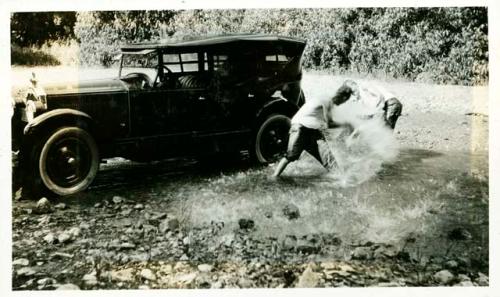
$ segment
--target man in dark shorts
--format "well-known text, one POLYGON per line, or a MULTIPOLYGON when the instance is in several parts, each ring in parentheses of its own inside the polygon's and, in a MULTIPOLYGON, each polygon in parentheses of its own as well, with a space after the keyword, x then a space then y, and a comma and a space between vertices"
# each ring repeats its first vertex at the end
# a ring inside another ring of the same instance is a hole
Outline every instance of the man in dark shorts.
MULTIPOLYGON (((276 178, 281 174, 289 163, 297 160, 304 150, 310 154, 316 159, 328 170, 337 167, 335 159, 331 151, 324 152, 322 157, 318 145, 318 141, 326 141, 325 137, 322 131, 329 128, 339 127, 332 117, 332 111, 334 107, 342 104, 351 98, 354 102, 358 102, 366 107, 367 113, 359 116, 373 117, 378 115, 383 116, 386 125, 394 129, 397 119, 401 115, 402 106, 400 102, 390 93, 378 87, 361 85, 351 80, 346 80, 336 92, 334 96, 328 100, 308 101, 304 104, 292 119, 286 156, 280 160, 274 172, 273 177, 276 178)), ((355 131, 355 126, 350 128, 355 131)))

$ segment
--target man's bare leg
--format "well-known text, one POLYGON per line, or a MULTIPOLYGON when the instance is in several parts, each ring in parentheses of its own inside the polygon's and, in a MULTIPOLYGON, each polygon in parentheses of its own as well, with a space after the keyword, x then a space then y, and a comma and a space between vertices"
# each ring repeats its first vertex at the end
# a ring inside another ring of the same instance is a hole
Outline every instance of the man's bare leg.
POLYGON ((279 177, 286 167, 290 162, 287 158, 283 157, 279 162, 272 177, 277 178, 275 177, 279 177))

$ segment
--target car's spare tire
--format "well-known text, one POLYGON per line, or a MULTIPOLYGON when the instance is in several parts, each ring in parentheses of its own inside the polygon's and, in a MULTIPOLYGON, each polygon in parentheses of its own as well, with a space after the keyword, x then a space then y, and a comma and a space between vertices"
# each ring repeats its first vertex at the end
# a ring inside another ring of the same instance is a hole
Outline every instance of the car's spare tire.
POLYGON ((53 193, 60 196, 64 196, 74 194, 85 189, 91 184, 97 173, 99 166, 98 148, 92 136, 84 129, 77 127, 61 127, 45 137, 35 146, 34 151, 32 167, 34 171, 36 183, 41 181, 41 186, 53 193))
POLYGON ((276 161, 286 153, 291 122, 288 116, 281 114, 272 114, 263 118, 258 124, 254 133, 254 137, 251 149, 251 155, 253 160, 258 163, 263 164, 271 163, 276 161))

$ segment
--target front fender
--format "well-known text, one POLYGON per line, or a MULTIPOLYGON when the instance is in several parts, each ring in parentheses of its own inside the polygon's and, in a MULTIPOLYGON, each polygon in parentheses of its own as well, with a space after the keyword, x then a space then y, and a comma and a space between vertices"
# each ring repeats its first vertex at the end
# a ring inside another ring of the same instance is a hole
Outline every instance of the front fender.
POLYGON ((72 118, 73 119, 82 118, 89 122, 92 118, 87 114, 83 112, 72 109, 65 108, 63 109, 56 109, 42 114, 36 117, 25 126, 24 131, 24 135, 28 135, 33 132, 36 128, 41 126, 46 123, 59 119, 63 120, 72 118))
POLYGON ((292 103, 285 98, 281 96, 271 97, 271 100, 262 106, 257 113, 257 118, 274 113, 280 113, 291 117, 298 111, 298 107, 296 104, 292 103))

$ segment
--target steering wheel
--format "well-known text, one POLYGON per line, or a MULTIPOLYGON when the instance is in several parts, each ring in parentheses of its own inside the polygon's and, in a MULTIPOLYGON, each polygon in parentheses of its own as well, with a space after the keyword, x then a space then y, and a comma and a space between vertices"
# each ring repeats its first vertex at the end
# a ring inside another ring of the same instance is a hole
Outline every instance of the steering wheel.
POLYGON ((133 73, 129 73, 122 77, 122 79, 126 80, 137 77, 141 79, 142 83, 141 82, 141 87, 143 88, 147 87, 148 88, 152 85, 151 82, 151 80, 148 75, 138 72, 131 72, 133 73))
MULTIPOLYGON (((165 65, 160 66, 165 70, 166 70, 169 77, 174 73, 165 65)), ((159 83, 158 79, 159 77, 159 71, 157 71, 157 74, 154 80, 153 88, 154 87, 156 87, 159 83)), ((155 68, 159 69, 159 65, 155 68)), ((167 79, 168 81, 168 78, 167 79)))

